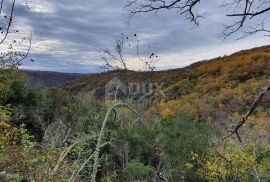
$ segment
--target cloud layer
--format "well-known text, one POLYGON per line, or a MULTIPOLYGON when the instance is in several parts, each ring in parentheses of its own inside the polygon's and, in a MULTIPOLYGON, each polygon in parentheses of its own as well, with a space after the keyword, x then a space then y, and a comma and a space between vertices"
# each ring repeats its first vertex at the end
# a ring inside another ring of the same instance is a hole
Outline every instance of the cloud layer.
POLYGON ((19 0, 16 9, 16 25, 24 28, 26 32, 32 31, 36 35, 33 41, 32 53, 31 56, 36 62, 32 63, 24 62, 23 69, 32 69, 71 72, 97 72, 102 71, 101 66, 104 64, 98 52, 101 48, 112 47, 123 31, 126 35, 137 33, 143 43, 151 45, 151 48, 159 53, 159 60, 156 66, 159 69, 182 67, 199 60, 208 59, 218 56, 222 56, 239 50, 267 44, 270 41, 262 36, 258 37, 256 36, 236 42, 229 40, 225 41, 216 37, 221 32, 223 24, 229 21, 219 7, 219 1, 214 2, 209 0, 201 3, 200 7, 206 18, 202 19, 200 28, 192 29, 192 24, 173 11, 162 11, 155 14, 151 14, 136 16, 128 24, 128 13, 123 8, 125 4, 125 0, 75 0, 51 0, 33 1, 30 5, 30 11, 26 8, 24 0, 19 0))

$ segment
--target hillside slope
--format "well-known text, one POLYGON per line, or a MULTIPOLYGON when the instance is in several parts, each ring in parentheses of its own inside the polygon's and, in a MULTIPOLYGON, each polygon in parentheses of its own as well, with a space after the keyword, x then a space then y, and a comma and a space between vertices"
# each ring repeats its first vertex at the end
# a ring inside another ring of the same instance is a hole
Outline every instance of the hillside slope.
POLYGON ((156 83, 154 82, 164 83, 166 87, 167 86, 173 83, 176 83, 179 79, 183 79, 187 77, 187 72, 183 69, 176 69, 172 70, 164 71, 146 72, 124 71, 125 70, 118 71, 120 70, 106 72, 97 74, 88 75, 82 78, 75 81, 69 82, 68 83, 63 85, 63 88, 66 90, 77 93, 78 92, 87 92, 87 91, 91 92, 95 90, 96 95, 99 96, 103 95, 105 86, 106 84, 116 77, 120 80, 125 83, 156 83))
MULTIPOLYGON (((63 85, 63 88, 72 92, 91 91, 95 90, 95 95, 102 96, 104 93, 104 87, 112 78, 117 77, 124 82, 151 82, 164 83, 163 91, 165 95, 158 107, 155 107, 155 111, 162 114, 165 117, 171 117, 180 112, 183 112, 192 117, 215 121, 220 120, 225 120, 226 115, 239 115, 246 111, 254 99, 256 95, 261 89, 269 84, 270 74, 270 46, 262 47, 241 51, 228 56, 216 58, 211 60, 201 61, 184 68, 162 71, 157 71, 152 73, 146 72, 124 71, 114 71, 91 75, 63 85)), ((266 95, 261 105, 259 113, 266 112, 270 101, 270 96, 266 95)))
MULTIPOLYGON (((184 87, 185 83, 181 84, 187 79, 192 82, 194 82, 190 80, 196 80, 206 78, 210 78, 215 79, 220 76, 225 76, 220 80, 226 81, 233 80, 238 82, 242 82, 251 78, 255 78, 264 75, 269 75, 270 71, 268 65, 268 61, 270 61, 270 46, 265 46, 263 47, 255 48, 248 50, 244 50, 233 54, 228 56, 216 58, 211 60, 206 60, 197 62, 189 66, 182 68, 160 71, 155 71, 151 73, 147 72, 123 71, 112 71, 89 75, 67 83, 63 85, 63 88, 69 91, 75 92, 86 91, 90 91, 97 88, 104 89, 104 85, 108 82, 115 77, 118 77, 121 81, 126 82, 155 82, 164 83, 167 91, 175 89, 177 91, 179 85, 184 87)), ((175 97, 179 96, 179 94, 174 94, 175 97)), ((210 82, 205 84, 211 84, 210 82)))
POLYGON ((83 74, 73 73, 63 73, 59 72, 43 71, 35 71, 23 70, 23 71, 28 77, 29 78, 31 83, 40 85, 52 87, 53 86, 57 86, 61 85, 70 81, 73 81, 80 78, 82 75, 83 74))
MULTIPOLYGON (((165 118, 173 116, 177 113, 182 112, 199 119, 206 119, 212 121, 224 122, 228 120, 228 116, 232 116, 239 117, 247 111, 262 88, 269 86, 270 72, 270 46, 263 47, 239 52, 226 57, 211 60, 192 67, 189 72, 189 78, 183 79, 179 79, 179 81, 170 85, 164 89, 166 97, 159 107, 158 112, 163 113, 165 118)), ((257 119, 261 116, 265 118, 269 117, 269 112, 270 94, 267 94, 253 114, 256 115, 257 119)))

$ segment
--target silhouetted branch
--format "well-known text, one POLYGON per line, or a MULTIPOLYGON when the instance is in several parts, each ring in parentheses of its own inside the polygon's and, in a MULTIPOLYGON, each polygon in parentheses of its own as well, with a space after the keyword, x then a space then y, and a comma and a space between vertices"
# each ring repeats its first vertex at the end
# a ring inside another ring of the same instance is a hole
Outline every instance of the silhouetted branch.
MULTIPOLYGON (((32 46, 32 42, 33 36, 31 33, 30 36, 26 37, 23 37, 20 41, 16 40, 13 40, 11 44, 10 43, 6 52, 4 52, 0 53, 0 68, 3 69, 15 69, 22 64, 23 61, 28 58, 32 46), (20 51, 15 49, 18 46, 20 46, 20 51), (25 51, 21 50, 25 47, 25 51)), ((34 60, 31 59, 32 63, 34 60)))
MULTIPOLYGON (((231 0, 230 2, 226 1, 221 7, 227 7, 234 12, 226 14, 227 18, 228 17, 234 18, 234 22, 232 24, 224 25, 224 29, 221 36, 225 38, 237 33, 241 33, 245 34, 238 39, 244 38, 259 32, 265 32, 269 33, 269 30, 265 28, 256 30, 255 31, 251 29, 257 28, 255 23, 259 22, 263 22, 262 19, 255 22, 251 22, 252 18, 258 17, 270 11, 270 0, 231 0), (245 28, 249 30, 241 32, 245 28)), ((130 18, 137 14, 144 13, 154 12, 156 13, 161 10, 170 10, 175 9, 180 15, 184 15, 185 17, 196 25, 199 25, 198 18, 203 17, 195 11, 197 6, 200 2, 200 0, 130 0, 125 7, 130 13, 130 18)))
POLYGON ((194 23, 195 25, 199 25, 197 19, 201 16, 193 11, 194 7, 198 4, 199 4, 200 0, 176 0, 172 1, 164 0, 133 0, 128 2, 125 7, 129 10, 131 18, 132 17, 137 14, 141 13, 156 12, 159 10, 165 9, 169 10, 172 9, 176 9, 181 15, 185 15, 187 19, 194 23))
POLYGON ((27 40, 28 42, 28 47, 26 51, 27 52, 22 53, 18 53, 18 57, 19 57, 17 61, 16 59, 16 65, 21 65, 23 60, 25 60, 28 56, 30 52, 32 45, 32 39, 33 37, 32 32, 28 38, 23 38, 23 40, 27 40))
POLYGON ((0 7, 0 18, 1 20, 1 16, 3 7, 4 0, 1 0, 0 7))
MULTIPOLYGON (((10 16, 8 18, 5 14, 4 18, 9 20, 7 22, 7 27, 0 27, 1 34, 4 34, 3 38, 1 38, 0 43, 1 44, 5 41, 10 31, 11 26, 13 22, 13 16, 15 4, 16 0, 13 0, 10 12, 10 16)), ((2 10, 4 1, 3 0, 1 1, 0 14, 0 18, 2 18, 1 15, 2 10)))
POLYGON ((260 32, 264 33, 268 33, 263 36, 270 36, 270 29, 265 28, 264 22, 261 22, 261 23, 256 26, 257 25, 253 26, 251 26, 250 25, 249 30, 247 30, 243 31, 242 36, 241 36, 236 40, 239 40, 243 38, 245 38, 249 36, 251 36, 255 34, 260 32))
MULTIPOLYGON (((260 0, 234 0, 233 2, 225 5, 230 7, 234 6, 234 13, 228 14, 225 16, 236 18, 238 19, 233 24, 224 26, 224 29, 223 34, 225 38, 232 35, 236 33, 252 20, 253 18, 266 13, 270 11, 270 2, 265 0, 264 1, 260 0)), ((249 29, 241 32, 243 35, 238 38, 238 40, 257 33, 260 32, 270 32, 263 26, 263 28, 258 29, 256 24, 252 23, 250 23, 251 25, 245 28, 249 29)), ((261 24, 263 24, 263 20, 258 20, 261 21, 261 24)), ((257 23, 259 21, 257 20, 256 20, 257 23)))
POLYGON ((138 39, 137 38, 137 34, 134 34, 132 37, 126 36, 122 32, 121 36, 117 42, 115 48, 111 50, 107 48, 103 49, 100 50, 101 57, 105 63, 104 67, 108 70, 129 70, 130 68, 128 60, 129 55, 137 57, 136 62, 137 63, 141 63, 145 66, 146 70, 150 72, 150 73, 154 71, 155 67, 155 62, 158 57, 156 53, 150 51, 150 45, 148 50, 147 53, 150 56, 144 55, 142 55, 141 50, 140 40, 138 39), (136 50, 132 50, 135 46, 136 50), (136 40, 132 39, 135 38, 136 40))
MULTIPOLYGON (((31 33, 29 37, 19 35, 19 30, 11 28, 13 27, 14 20, 15 6, 17 2, 16 0, 0 0, 0 43, 1 47, 0 58, 0 69, 15 69, 22 64, 23 60, 25 60, 29 55, 32 45, 32 39, 33 35, 31 33), (16 34, 16 36, 11 36, 12 33, 16 34)), ((29 9, 27 2, 26 5, 29 9)), ((31 61, 33 61, 32 58, 31 61)))
POLYGON ((267 87, 261 90, 257 97, 246 114, 243 116, 241 121, 237 124, 233 130, 229 130, 230 134, 222 138, 222 140, 224 140, 235 134, 236 134, 237 137, 240 142, 242 142, 241 138, 238 131, 247 121, 249 117, 252 113, 257 107, 259 103, 262 99, 265 94, 269 91, 270 91, 270 86, 268 87, 267 87))

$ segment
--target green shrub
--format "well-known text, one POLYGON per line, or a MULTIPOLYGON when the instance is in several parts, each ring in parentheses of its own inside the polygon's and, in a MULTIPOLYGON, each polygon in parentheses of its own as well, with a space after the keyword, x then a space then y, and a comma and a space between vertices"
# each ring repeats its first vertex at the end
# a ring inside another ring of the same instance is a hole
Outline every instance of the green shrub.
POLYGON ((186 166, 190 159, 190 156, 193 152, 201 156, 205 154, 210 144, 209 140, 217 133, 216 129, 209 123, 205 121, 196 122, 182 114, 178 114, 175 118, 166 120, 163 121, 159 133, 158 142, 162 151, 161 160, 162 161, 164 174, 166 174, 170 181, 180 181, 184 179, 191 181, 196 181, 196 176, 194 176, 194 171, 190 171, 186 166))
POLYGON ((152 173, 153 173, 154 169, 152 166, 148 165, 144 165, 143 163, 134 161, 129 162, 126 166, 126 171, 128 175, 130 180, 142 180, 144 179, 152 173))

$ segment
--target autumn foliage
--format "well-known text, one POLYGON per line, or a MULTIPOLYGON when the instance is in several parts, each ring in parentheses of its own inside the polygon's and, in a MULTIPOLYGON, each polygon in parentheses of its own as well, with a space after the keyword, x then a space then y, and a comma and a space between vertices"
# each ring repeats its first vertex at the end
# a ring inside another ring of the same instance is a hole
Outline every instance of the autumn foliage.
POLYGON ((31 85, 20 71, 10 72, 1 71, 0 80, 0 181, 90 181, 94 163, 92 156, 97 150, 97 141, 106 114, 106 124, 103 128, 101 141, 99 145, 96 166, 96 181, 229 181, 258 181, 269 180, 270 162, 270 115, 269 108, 270 96, 267 92, 246 123, 238 130, 244 142, 239 142, 234 135, 225 140, 221 140, 229 127, 237 124, 248 109, 261 89, 269 85, 270 71, 270 45, 259 48, 239 52, 232 55, 196 63, 185 68, 150 73, 119 70, 84 76, 59 88, 51 88, 39 87, 31 85), (107 114, 108 109, 117 104, 123 102, 121 97, 104 101, 104 88, 106 83, 115 76, 125 83, 133 82, 158 83, 165 83, 162 89, 164 95, 149 94, 142 99, 149 101, 156 99, 155 104, 143 105, 133 105, 135 112, 127 108, 114 108, 107 114))

